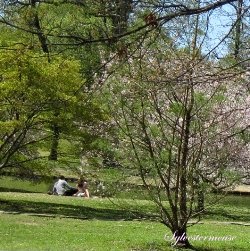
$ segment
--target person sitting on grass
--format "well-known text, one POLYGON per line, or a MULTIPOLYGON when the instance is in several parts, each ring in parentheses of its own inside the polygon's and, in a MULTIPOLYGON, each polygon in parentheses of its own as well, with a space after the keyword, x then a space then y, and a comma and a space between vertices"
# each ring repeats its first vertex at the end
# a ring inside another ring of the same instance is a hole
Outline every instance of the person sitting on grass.
POLYGON ((77 188, 78 190, 74 195, 74 196, 81 197, 89 198, 90 196, 89 197, 88 185, 86 180, 82 180, 80 179, 77 184, 77 188))
POLYGON ((64 176, 60 176, 58 181, 54 184, 53 190, 53 194, 55 195, 66 196, 71 196, 77 192, 79 190, 69 185, 65 179, 65 177, 64 176))

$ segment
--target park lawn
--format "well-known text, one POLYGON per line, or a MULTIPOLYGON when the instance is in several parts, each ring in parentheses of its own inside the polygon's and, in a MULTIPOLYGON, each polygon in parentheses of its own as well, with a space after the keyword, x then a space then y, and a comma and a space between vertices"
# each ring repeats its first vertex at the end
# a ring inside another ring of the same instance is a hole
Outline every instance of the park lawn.
MULTIPOLYGON (((20 251, 33 250, 94 250, 98 251, 107 250, 173 250, 170 245, 170 241, 166 241, 164 237, 172 236, 170 231, 163 225, 154 220, 142 219, 135 215, 128 212, 128 207, 134 205, 133 211, 138 206, 144 209, 146 214, 155 210, 153 205, 150 201, 114 200, 94 198, 88 200, 80 198, 51 196, 46 194, 1 192, 0 195, 0 250, 16 250, 20 251), (116 204, 121 205, 118 208, 116 204)), ((249 213, 249 197, 243 198, 242 199, 234 198, 228 198, 224 207, 219 207, 215 208, 215 218, 213 218, 212 211, 202 223, 189 228, 189 236, 213 236, 218 237, 227 236, 231 236, 235 239, 231 241, 202 241, 196 240, 191 243, 200 250, 231 251, 249 250, 250 226, 246 226, 233 224, 226 224, 225 220, 231 220, 235 223, 241 221, 245 221, 249 213), (232 206, 237 199, 241 202, 237 205, 244 211, 237 217, 238 211, 235 211, 237 206, 232 206), (217 220, 221 217, 223 222, 217 220)))
MULTIPOLYGON (((1 223, 1 228, 0 232, 1 236, 0 246, 0 250, 73 250, 94 250, 98 251, 113 250, 165 250, 169 251, 174 249, 170 247, 169 241, 165 241, 165 236, 171 236, 170 232, 161 224, 155 222, 143 221, 116 221, 94 220, 84 220, 56 217, 46 217, 18 214, 2 214, 0 219, 1 223)), ((231 251, 229 250, 245 251, 249 250, 249 238, 246 234, 247 227, 237 226, 216 225, 207 223, 203 225, 198 225, 189 230, 191 236, 197 235, 208 236, 232 236, 236 239, 232 241, 215 241, 211 242, 193 241, 193 245, 201 250, 231 251)))
POLYGON ((51 185, 50 183, 45 181, 38 182, 30 181, 32 180, 19 179, 9 176, 0 176, 0 192, 21 192, 26 193, 24 192, 33 193, 44 193, 48 192, 49 188, 51 185))
POLYGON ((31 215, 9 214, 2 214, 0 219, 1 223, 1 233, 0 250, 75 250, 129 250, 133 248, 143 248, 155 243, 160 244, 164 244, 164 227, 153 222, 147 222, 100 220, 83 220, 58 217, 44 217, 31 215))

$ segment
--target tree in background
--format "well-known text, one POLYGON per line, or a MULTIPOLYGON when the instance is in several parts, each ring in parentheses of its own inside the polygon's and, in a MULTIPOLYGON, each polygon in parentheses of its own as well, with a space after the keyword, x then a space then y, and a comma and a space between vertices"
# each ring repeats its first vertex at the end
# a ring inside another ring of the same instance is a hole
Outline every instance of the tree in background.
MULTIPOLYGON (((74 91, 78 89, 81 82, 79 71, 79 63, 72 59, 64 59, 58 56, 54 58, 53 63, 49 63, 45 54, 35 53, 22 46, 17 46, 12 50, 1 52, 0 70, 1 68, 1 135, 1 169, 11 166, 17 166, 28 161, 41 157, 37 151, 41 141, 48 141, 48 133, 46 129, 52 117, 51 108, 54 104, 59 102, 68 104, 75 100, 74 91), (61 69, 64 69, 63 73, 61 69)), ((63 121, 70 119, 63 117, 63 121)), ((66 114, 67 109, 66 107, 64 115, 66 114)))
MULTIPOLYGON (((50 149, 49 160, 56 160, 66 154, 71 155, 76 159, 81 153, 80 151, 83 147, 79 142, 83 142, 85 149, 92 146, 91 138, 96 141, 96 134, 91 135, 87 131, 87 126, 91 127, 99 121, 103 119, 103 114, 100 107, 101 107, 95 94, 91 91, 95 76, 98 72, 96 68, 100 68, 100 61, 98 51, 94 49, 94 46, 87 45, 83 48, 77 48, 72 52, 69 47, 63 46, 59 48, 50 44, 56 41, 56 37, 49 41, 46 31, 54 26, 58 27, 60 22, 69 30, 72 26, 72 20, 76 28, 76 20, 71 16, 67 14, 68 8, 72 5, 61 6, 60 10, 49 4, 40 4, 35 1, 28 2, 7 2, 3 7, 3 19, 7 22, 16 22, 23 28, 17 29, 11 25, 7 26, 1 25, 2 34, 1 45, 3 53, 9 50, 18 51, 17 45, 21 45, 28 50, 42 55, 41 64, 46 58, 51 67, 51 72, 56 62, 59 54, 62 59, 76 61, 79 63, 79 67, 78 72, 74 72, 80 76, 76 83, 69 82, 65 79, 65 84, 71 91, 71 97, 54 99, 50 104, 48 113, 50 114, 44 124, 43 130, 46 130, 46 141, 43 145, 47 144, 46 153, 49 145, 50 149), (70 142, 75 146, 70 149, 70 153, 60 152, 60 140, 65 140, 70 142), (88 146, 81 138, 85 136, 88 140, 88 146)), ((58 65, 58 71, 61 71, 61 76, 68 75, 68 70, 62 65, 58 65)), ((51 86, 51 91, 47 93, 49 97, 53 91, 53 85, 60 85, 59 80, 55 78, 48 82, 55 81, 51 86)), ((69 9, 75 11, 78 7, 74 5, 69 9)), ((81 21, 86 20, 86 15, 81 15, 81 21)), ((36 72, 42 71, 42 67, 39 67, 36 72)), ((86 29, 87 33, 91 29, 86 29)), ((72 67, 72 71, 77 70, 72 67)))

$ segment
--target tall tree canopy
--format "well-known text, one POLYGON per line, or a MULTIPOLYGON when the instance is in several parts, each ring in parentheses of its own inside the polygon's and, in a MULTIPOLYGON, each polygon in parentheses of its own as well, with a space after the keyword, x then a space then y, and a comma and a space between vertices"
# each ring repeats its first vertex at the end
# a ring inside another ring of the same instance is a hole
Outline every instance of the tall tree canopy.
POLYGON ((0 3, 0 28, 1 32, 0 47, 0 100, 1 104, 0 161, 0 169, 24 164, 29 160, 42 157, 39 151, 43 143, 51 145, 49 159, 57 161, 59 138, 71 138, 79 156, 91 151, 102 148, 102 137, 112 138, 105 130, 112 127, 116 137, 115 145, 122 154, 118 155, 128 170, 136 168, 153 201, 157 206, 161 221, 175 233, 178 245, 189 246, 188 240, 180 240, 180 236, 186 233, 188 220, 201 214, 204 210, 205 191, 224 188, 234 183, 236 174, 245 174, 249 161, 248 155, 249 147, 249 79, 245 78, 246 67, 242 62, 250 59, 242 54, 243 22, 250 5, 247 1, 234 0, 190 1, 113 0, 109 1, 71 0, 7 0, 0 3), (223 33, 217 22, 225 12, 228 27, 223 27, 223 33), (234 42, 231 47, 227 43, 232 37, 234 42), (219 34, 219 38, 214 37, 215 30, 219 34), (166 207, 166 199, 171 207, 166 207))

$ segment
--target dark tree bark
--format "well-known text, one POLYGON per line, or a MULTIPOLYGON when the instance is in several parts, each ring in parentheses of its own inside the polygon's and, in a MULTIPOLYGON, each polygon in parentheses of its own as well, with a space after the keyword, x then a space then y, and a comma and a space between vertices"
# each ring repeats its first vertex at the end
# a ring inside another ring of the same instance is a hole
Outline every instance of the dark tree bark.
POLYGON ((236 60, 239 59, 240 53, 241 43, 242 29, 242 24, 243 6, 243 0, 238 0, 236 10, 236 17, 237 19, 235 29, 234 48, 234 56, 236 60))
POLYGON ((113 31, 114 35, 120 35, 126 32, 127 31, 129 14, 131 13, 132 9, 132 0, 115 0, 114 3, 114 15, 112 15, 113 31))
POLYGON ((49 158, 49 160, 54 160, 55 162, 58 158, 58 148, 60 136, 60 129, 58 125, 56 124, 58 123, 53 123, 52 126, 52 130, 53 134, 51 144, 51 148, 49 158))
POLYGON ((175 238, 174 242, 174 246, 184 248, 192 248, 192 246, 189 242, 187 235, 186 226, 181 227, 183 228, 178 228, 178 227, 171 232, 173 232, 174 240, 175 238))

